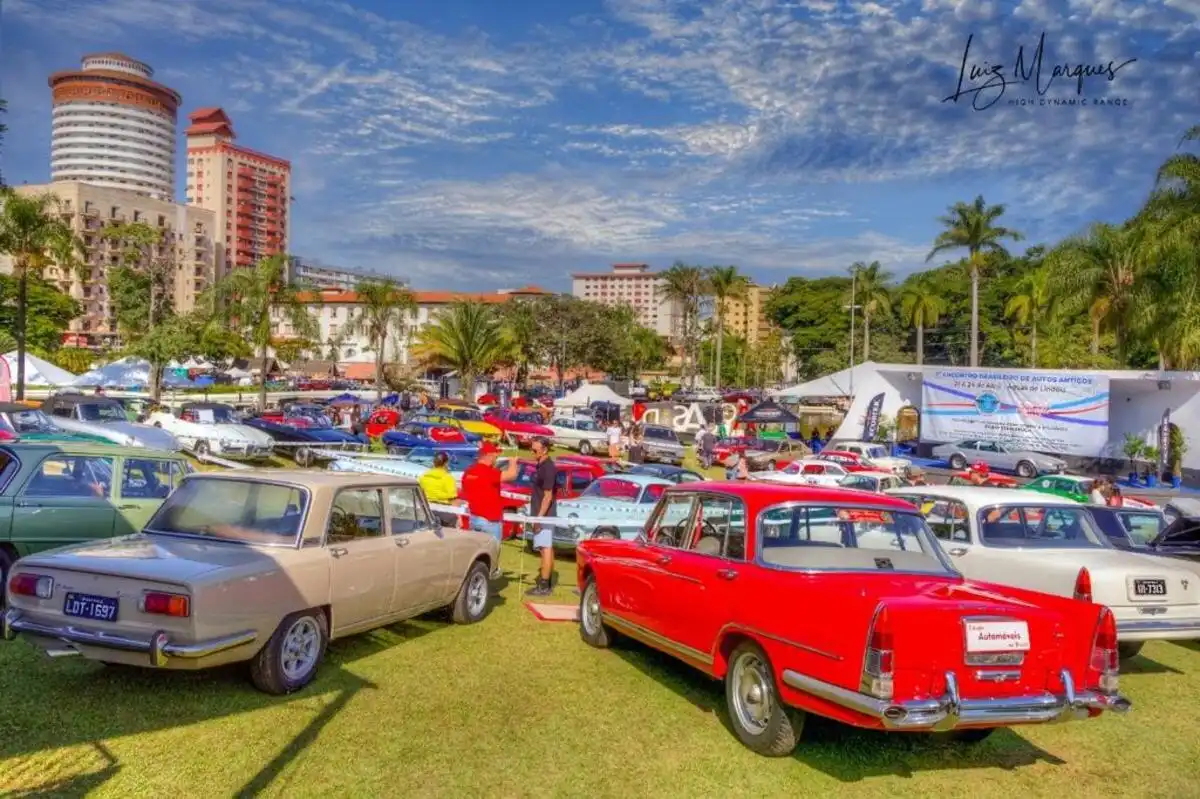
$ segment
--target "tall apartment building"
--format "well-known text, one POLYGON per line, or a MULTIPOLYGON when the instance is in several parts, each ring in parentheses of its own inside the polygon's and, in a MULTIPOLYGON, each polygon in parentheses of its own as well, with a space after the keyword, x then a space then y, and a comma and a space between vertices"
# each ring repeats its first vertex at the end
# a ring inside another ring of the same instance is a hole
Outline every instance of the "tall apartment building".
POLYGON ((119 53, 102 53, 83 56, 81 69, 56 72, 49 79, 52 95, 51 181, 55 182, 81 181, 100 186, 132 190, 167 202, 174 199, 177 110, 182 98, 177 92, 153 80, 153 71, 148 65, 119 53))
POLYGON ((249 267, 266 257, 287 251, 289 223, 290 179, 291 166, 288 161, 237 145, 231 121, 221 108, 203 108, 189 114, 190 126, 184 131, 187 138, 187 203, 214 211, 217 219, 217 242, 223 247, 224 257, 219 270, 221 276, 238 267, 249 267))
POLYGON ((748 287, 746 300, 730 299, 725 300, 724 324, 727 334, 739 336, 753 345, 765 339, 770 333, 773 327, 766 312, 766 306, 771 288, 752 284, 748 287))
POLYGON ((121 264, 121 250, 102 236, 104 228, 127 223, 142 222, 163 232, 163 241, 150 252, 152 258, 175 261, 172 300, 177 311, 186 312, 194 308, 198 297, 212 282, 220 249, 214 240, 215 216, 211 211, 152 198, 135 191, 99 186, 83 182, 57 182, 46 185, 24 185, 15 190, 23 194, 53 193, 59 200, 59 212, 83 242, 83 275, 76 269, 46 268, 43 277, 82 304, 82 315, 71 322, 64 342, 79 346, 102 346, 116 343, 117 333, 115 311, 107 290, 109 269, 121 264))
POLYGON ((613 264, 611 273, 572 273, 572 296, 612 306, 626 304, 631 305, 636 312, 639 323, 667 337, 674 337, 678 334, 679 314, 676 304, 663 298, 662 293, 663 279, 660 274, 650 271, 648 264, 630 263, 613 264))
POLYGON ((335 289, 345 291, 353 291, 360 282, 368 279, 389 280, 402 285, 407 282, 397 277, 363 269, 355 269, 330 266, 297 256, 290 256, 285 277, 289 283, 300 283, 316 289, 335 289))

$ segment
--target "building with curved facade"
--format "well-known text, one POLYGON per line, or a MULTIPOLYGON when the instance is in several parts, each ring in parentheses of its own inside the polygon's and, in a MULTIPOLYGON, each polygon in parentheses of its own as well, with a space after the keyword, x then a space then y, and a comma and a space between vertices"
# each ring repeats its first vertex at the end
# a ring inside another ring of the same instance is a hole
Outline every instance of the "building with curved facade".
POLYGON ((49 78, 53 105, 51 148, 51 177, 54 182, 72 181, 133 191, 170 202, 174 196, 177 111, 182 98, 177 92, 153 80, 153 70, 147 65, 117 52, 85 55, 79 70, 57 72, 49 78))

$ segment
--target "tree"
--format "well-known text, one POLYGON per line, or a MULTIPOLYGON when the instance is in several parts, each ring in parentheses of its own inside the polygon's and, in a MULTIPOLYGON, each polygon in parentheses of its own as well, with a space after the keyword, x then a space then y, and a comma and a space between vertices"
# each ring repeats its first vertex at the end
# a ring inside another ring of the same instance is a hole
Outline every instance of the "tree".
POLYGON ((924 361, 924 332, 926 328, 936 326, 943 311, 944 305, 941 298, 929 281, 917 279, 908 281, 901 289, 901 315, 905 324, 916 328, 916 365, 922 365, 924 361))
MULTIPOLYGON (((1149 240, 1151 252, 1155 255, 1178 245, 1200 240, 1200 157, 1192 153, 1179 153, 1168 158, 1158 170, 1155 189, 1138 218, 1138 222, 1147 226, 1153 234, 1149 240)), ((1200 141, 1200 124, 1185 132, 1179 146, 1200 141)))
POLYGON ((24 363, 26 350, 28 289, 30 277, 39 275, 46 266, 55 265, 64 271, 74 270, 78 266, 83 244, 59 214, 59 199, 51 194, 21 195, 11 189, 0 187, 0 254, 11 256, 13 263, 13 274, 18 282, 15 323, 13 329, 18 357, 16 383, 16 399, 24 399, 24 363))
POLYGON ((268 363, 268 353, 273 337, 273 327, 276 322, 283 322, 291 326, 293 334, 302 339, 316 339, 319 334, 317 322, 300 296, 302 288, 286 280, 287 255, 279 254, 261 260, 253 268, 239 268, 220 280, 214 287, 215 301, 214 308, 230 329, 239 331, 258 356, 260 364, 260 385, 259 398, 260 408, 266 408, 266 382, 268 363))
POLYGON ((76 374, 81 374, 91 369, 92 365, 96 360, 96 353, 89 349, 81 347, 61 347, 51 353, 51 362, 69 372, 76 374))
POLYGON ((319 349, 319 343, 305 339, 289 338, 277 338, 272 340, 271 347, 274 351, 276 358, 289 364, 302 358, 303 354, 314 349, 319 349))
MULTIPOLYGON (((119 255, 119 266, 108 271, 110 295, 115 311, 119 332, 124 339, 135 342, 173 312, 172 292, 178 268, 176 247, 169 231, 139 221, 108 226, 100 234, 119 255)), ((151 374, 152 386, 155 385, 155 376, 151 374)))
POLYGON ((1016 231, 994 224, 1005 212, 1005 205, 987 205, 980 194, 972 204, 959 202, 950 207, 948 214, 938 219, 944 229, 935 240, 933 248, 927 257, 927 262, 941 252, 963 248, 968 251, 968 263, 971 279, 971 291, 970 366, 977 367, 979 363, 979 279, 985 255, 990 254, 1008 258, 1008 253, 1002 243, 1005 238, 1018 242, 1024 237, 1016 231))
POLYGON ((678 334, 682 350, 682 371, 684 382, 694 389, 696 365, 699 343, 699 320, 701 299, 705 296, 705 275, 701 268, 678 262, 662 274, 663 282, 659 290, 660 298, 674 304, 678 310, 678 334))
POLYGON ((1197 248, 1181 244, 1157 256, 1136 283, 1130 302, 1131 323, 1138 336, 1157 352, 1159 369, 1192 369, 1200 359, 1200 273, 1197 248))
MULTIPOLYGON (((2 143, 3 137, 8 128, 2 123, 0 123, 0 143, 2 143)), ((0 114, 3 114, 6 110, 6 101, 2 98, 0 98, 0 114)), ((2 172, 0 172, 0 187, 4 187, 4 184, 2 172)))
POLYGON ((403 286, 393 281, 370 279, 357 283, 356 290, 360 304, 342 329, 340 336, 364 335, 368 340, 370 348, 374 351, 376 368, 375 385, 379 397, 383 396, 385 386, 384 369, 386 350, 389 334, 394 329, 401 329, 410 310, 416 307, 413 295, 403 286))
POLYGON ((1017 325, 1030 325, 1031 355, 1031 368, 1037 368, 1037 345, 1039 328, 1042 322, 1054 312, 1055 295, 1050 282, 1047 270, 1043 268, 1026 273, 1018 285, 1018 293, 1010 298, 1005 308, 1005 317, 1014 320, 1017 325))
POLYGON ((1147 260, 1147 226, 1132 224, 1121 226, 1098 223, 1092 226, 1085 235, 1069 238, 1047 254, 1044 263, 1051 276, 1051 288, 1061 299, 1064 312, 1086 311, 1092 324, 1091 353, 1098 354, 1102 327, 1112 328, 1116 338, 1118 359, 1123 363, 1126 349, 1132 287, 1147 260))
POLYGON ((850 267, 854 284, 852 288, 853 302, 861 307, 863 319, 863 361, 870 361, 871 319, 877 314, 885 314, 891 312, 891 295, 887 285, 893 275, 884 269, 877 260, 868 265, 858 261, 850 267))
MULTIPOLYGON (((746 302, 751 284, 749 278, 739 273, 737 266, 714 266, 708 268, 705 278, 707 293, 714 299, 715 309, 716 362, 722 363, 723 340, 725 332, 725 317, 728 302, 746 302)), ((714 388, 719 390, 721 383, 721 369, 714 370, 716 378, 714 388)))
POLYGON ((491 370, 504 357, 506 346, 499 317, 491 307, 478 302, 458 302, 443 311, 435 320, 420 331, 415 349, 416 354, 427 364, 448 367, 459 372, 462 396, 471 401, 477 378, 491 370))

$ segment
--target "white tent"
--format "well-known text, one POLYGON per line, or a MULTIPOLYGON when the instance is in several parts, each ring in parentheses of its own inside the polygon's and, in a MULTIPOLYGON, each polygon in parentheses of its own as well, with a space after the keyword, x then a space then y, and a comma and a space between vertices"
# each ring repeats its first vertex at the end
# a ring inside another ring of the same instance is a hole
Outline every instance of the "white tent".
MULTIPOLYGON (((24 359, 24 378, 26 386, 48 386, 55 387, 71 385, 75 379, 75 375, 27 352, 24 359)), ((7 363, 11 379, 15 385, 17 374, 18 353, 14 350, 1 356, 7 363)))
POLYGON ((71 385, 78 386, 129 387, 145 385, 149 379, 149 371, 150 367, 148 361, 133 357, 126 357, 89 371, 75 378, 71 385))
POLYGON ((629 406, 633 404, 631 400, 620 396, 607 386, 602 384, 584 384, 562 398, 555 401, 555 406, 574 407, 586 407, 595 402, 607 402, 616 404, 620 406, 629 406))
POLYGON ((877 365, 873 362, 864 362, 853 367, 775 392, 773 396, 778 399, 799 399, 807 397, 853 397, 877 372, 877 365))

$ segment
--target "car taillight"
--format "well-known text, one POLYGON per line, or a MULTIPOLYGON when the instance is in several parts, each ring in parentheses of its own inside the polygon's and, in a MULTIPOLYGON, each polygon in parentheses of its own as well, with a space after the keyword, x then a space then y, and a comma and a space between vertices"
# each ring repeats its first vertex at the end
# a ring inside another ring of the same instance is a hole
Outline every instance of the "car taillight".
POLYGON ((14 575, 9 579, 8 592, 13 595, 34 597, 42 599, 49 599, 53 593, 54 580, 51 576, 24 573, 14 575))
POLYGON ((1086 567, 1080 569, 1076 580, 1073 598, 1087 602, 1092 602, 1092 589, 1090 575, 1086 567))
POLYGON ((893 696, 893 679, 894 663, 893 640, 890 618, 886 606, 880 606, 877 610, 870 629, 861 682, 862 690, 880 699, 890 700, 893 696))
POLYGON ((166 615, 176 617, 188 617, 190 613, 190 598, 185 595, 162 592, 145 592, 142 596, 139 607, 142 612, 152 614, 166 615))
POLYGON ((1090 676, 1101 691, 1107 693, 1117 693, 1119 685, 1119 659, 1116 623, 1112 612, 1106 607, 1102 607, 1100 612, 1092 647, 1090 662, 1090 676))

